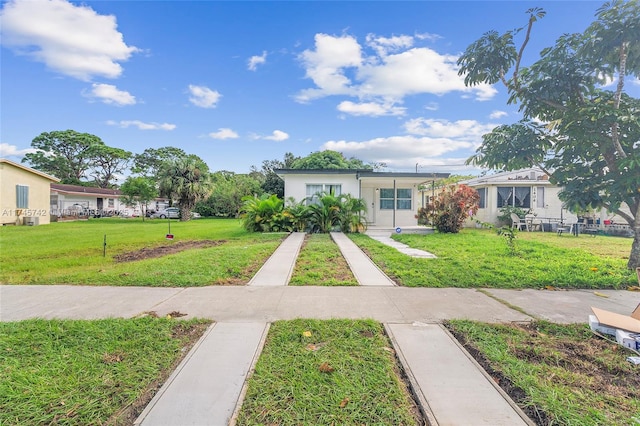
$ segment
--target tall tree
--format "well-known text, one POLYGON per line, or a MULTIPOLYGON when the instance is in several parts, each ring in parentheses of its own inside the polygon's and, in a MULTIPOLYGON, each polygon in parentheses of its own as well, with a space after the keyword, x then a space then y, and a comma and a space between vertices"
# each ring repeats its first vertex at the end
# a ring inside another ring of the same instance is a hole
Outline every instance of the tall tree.
POLYGON ((160 192, 164 194, 168 194, 172 199, 177 201, 180 209, 181 221, 188 221, 191 217, 191 211, 197 202, 207 197, 211 190, 210 174, 207 164, 196 156, 189 156, 187 157, 168 161, 163 164, 159 172, 160 179, 159 186, 160 192))
POLYGON ((124 173, 132 156, 131 152, 118 148, 111 147, 104 145, 97 145, 92 149, 93 155, 92 162, 93 170, 92 175, 97 186, 101 188, 109 188, 115 185, 114 181, 124 173))
POLYGON ((237 217, 241 208, 243 203, 242 199, 246 196, 253 196, 261 193, 260 181, 250 175, 242 174, 238 174, 228 171, 218 171, 212 174, 212 191, 207 199, 199 202, 195 208, 196 211, 205 216, 230 217, 237 217))
POLYGON ((151 179, 144 177, 135 177, 129 176, 120 187, 123 196, 122 199, 128 206, 140 205, 143 221, 146 215, 147 207, 148 203, 157 197, 158 192, 154 183, 151 179))
POLYGON ((87 173, 93 165, 96 149, 106 146, 98 136, 86 133, 80 133, 73 130, 43 132, 32 140, 31 146, 38 151, 26 154, 22 161, 28 163, 31 167, 59 178, 63 184, 81 184, 83 179, 87 178, 87 173))
POLYGON ((371 170, 373 167, 364 163, 360 160, 355 158, 346 159, 342 153, 329 150, 314 152, 306 157, 300 158, 296 160, 292 163, 291 168, 296 169, 362 169, 371 170))
POLYGON ((280 199, 284 198, 284 181, 276 174, 275 169, 281 169, 292 168, 294 162, 300 158, 295 156, 288 151, 284 156, 283 160, 266 160, 262 162, 262 166, 261 173, 263 177, 262 190, 264 193, 277 195, 280 199))
POLYGON ((188 156, 185 151, 179 148, 169 146, 156 149, 152 148, 147 148, 140 154, 135 154, 133 157, 133 163, 131 169, 133 173, 152 178, 157 179, 159 170, 164 162, 171 160, 175 160, 179 158, 184 158, 188 156))
POLYGON ((561 197, 570 209, 605 208, 625 219, 635 233, 627 267, 640 267, 640 100, 627 94, 627 84, 630 77, 640 78, 640 6, 637 0, 626 1, 615 0, 606 3, 596 11, 595 20, 583 33, 562 35, 554 45, 541 51, 539 59, 526 68, 522 62, 535 22, 545 16, 545 12, 538 8, 528 10, 529 19, 525 27, 502 34, 491 30, 469 46, 458 61, 466 85, 502 83, 508 90, 510 103, 519 105, 524 118, 518 123, 500 126, 484 136, 482 145, 468 162, 494 169, 512 170, 535 165, 549 173, 551 181, 563 187, 561 197), (523 36, 518 48, 513 38, 519 35, 523 36))

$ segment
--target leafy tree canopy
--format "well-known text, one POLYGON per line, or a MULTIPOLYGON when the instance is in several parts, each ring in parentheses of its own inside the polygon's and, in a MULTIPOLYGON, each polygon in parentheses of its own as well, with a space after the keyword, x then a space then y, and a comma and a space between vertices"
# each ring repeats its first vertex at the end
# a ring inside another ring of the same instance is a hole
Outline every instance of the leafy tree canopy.
POLYGON ((346 159, 343 154, 335 151, 326 150, 312 153, 306 157, 296 159, 291 165, 291 169, 350 169, 371 170, 374 168, 370 165, 366 164, 360 160, 355 158, 346 159))
POLYGON ((92 166, 95 150, 105 146, 104 142, 97 136, 86 133, 80 133, 73 130, 60 131, 43 132, 32 140, 31 146, 36 152, 26 154, 22 161, 28 163, 31 167, 59 178, 64 184, 81 184, 92 166))
POLYGON ((156 178, 159 170, 164 162, 180 158, 184 158, 188 156, 185 151, 179 148, 169 146, 156 149, 152 148, 145 149, 142 153, 134 155, 131 169, 132 173, 144 176, 156 178))
POLYGON ((147 204, 158 196, 158 191, 153 181, 145 177, 128 177, 121 186, 120 189, 123 201, 128 205, 132 206, 137 204, 141 206, 143 221, 146 213, 147 204))
POLYGON ((554 45, 541 51, 539 59, 527 66, 521 63, 536 21, 546 16, 540 8, 528 9, 529 20, 524 27, 501 34, 491 30, 469 46, 458 61, 461 75, 465 75, 465 85, 501 83, 508 89, 509 103, 518 105, 524 118, 518 123, 500 126, 484 136, 482 145, 468 162, 497 170, 513 170, 536 165, 549 174, 551 181, 563 187, 561 197, 570 209, 604 208, 623 217, 635 232, 628 267, 640 267, 640 100, 628 94, 629 79, 640 77, 640 5, 638 0, 627 1, 616 0, 606 3, 597 10, 594 21, 583 33, 562 35, 554 45), (522 37, 518 48, 516 37, 522 37))

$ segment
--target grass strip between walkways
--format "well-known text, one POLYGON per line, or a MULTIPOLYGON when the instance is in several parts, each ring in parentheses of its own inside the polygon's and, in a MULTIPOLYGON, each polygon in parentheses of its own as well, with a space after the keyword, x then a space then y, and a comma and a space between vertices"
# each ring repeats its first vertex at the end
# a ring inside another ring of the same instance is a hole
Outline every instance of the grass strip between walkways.
POLYGON ((382 270, 400 285, 411 287, 446 287, 539 288, 547 286, 562 288, 600 288, 623 289, 636 284, 635 273, 626 267, 632 242, 629 238, 599 236, 595 238, 585 236, 577 237, 569 235, 558 237, 555 233, 527 232, 518 233, 515 242, 515 252, 511 252, 504 238, 490 230, 464 229, 458 234, 445 234, 437 233, 424 235, 408 234, 393 235, 393 238, 414 248, 427 251, 436 255, 437 259, 412 258, 363 234, 349 234, 350 238, 367 253, 382 270))
POLYGON ((594 335, 588 327, 582 324, 562 325, 539 321, 528 324, 489 324, 461 320, 447 322, 448 328, 477 360, 538 425, 572 425, 591 426, 640 424, 640 377, 638 367, 627 361, 627 357, 636 354, 615 343, 594 335))
POLYGON ((69 425, 112 424, 131 424, 177 364, 204 332, 210 321, 194 320, 185 321, 148 316, 135 319, 110 319, 90 321, 74 320, 33 320, 0 323, 0 425, 64 424, 69 425))
POLYGON ((343 425, 421 425, 417 408, 404 383, 399 377, 399 369, 394 352, 381 324, 366 320, 330 320, 324 321, 299 319, 290 321, 278 321, 271 326, 266 343, 252 376, 249 380, 246 396, 239 414, 238 425, 298 425, 302 424, 343 425))
POLYGON ((340 250, 329 234, 307 234, 296 263, 289 285, 311 285, 334 286, 357 286, 358 284, 340 250))

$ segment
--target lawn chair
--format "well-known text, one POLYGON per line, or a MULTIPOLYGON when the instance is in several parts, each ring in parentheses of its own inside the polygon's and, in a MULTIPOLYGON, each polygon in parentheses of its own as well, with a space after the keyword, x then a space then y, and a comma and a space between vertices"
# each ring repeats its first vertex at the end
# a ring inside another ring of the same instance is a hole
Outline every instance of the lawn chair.
POLYGON ((513 213, 511 213, 512 223, 512 228, 520 230, 528 230, 528 225, 526 220, 525 219, 521 219, 517 214, 513 213))

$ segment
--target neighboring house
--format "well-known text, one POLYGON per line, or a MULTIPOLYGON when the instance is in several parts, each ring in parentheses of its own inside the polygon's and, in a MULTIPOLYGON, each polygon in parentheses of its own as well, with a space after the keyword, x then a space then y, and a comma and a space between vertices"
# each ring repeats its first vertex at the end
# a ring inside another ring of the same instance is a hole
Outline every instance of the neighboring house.
POLYGON ((60 217, 74 216, 105 215, 111 215, 123 213, 131 214, 134 210, 120 202, 121 193, 119 190, 66 184, 52 183, 50 190, 50 200, 52 215, 60 217))
POLYGON ((366 222, 369 227, 395 228, 414 227, 418 225, 416 216, 418 209, 424 206, 431 194, 432 183, 450 175, 446 173, 406 173, 376 172, 364 170, 330 170, 278 169, 274 171, 285 181, 284 190, 285 201, 292 198, 298 202, 305 200, 312 202, 315 195, 322 192, 332 193, 336 195, 349 194, 354 197, 363 199, 367 205, 366 222))
POLYGON ((508 172, 503 172, 471 179, 463 183, 477 190, 480 196, 480 207, 475 217, 479 221, 496 224, 502 208, 508 206, 521 208, 535 218, 538 223, 544 223, 549 228, 556 226, 558 222, 571 223, 576 222, 577 216, 566 209, 558 196, 562 188, 551 183, 547 174, 537 168, 531 168, 508 172))
MULTIPOLYGON (((549 182, 549 176, 537 167, 509 172, 503 172, 476 178, 462 182, 477 190, 480 196, 480 207, 475 218, 480 221, 497 224, 501 208, 508 206, 519 207, 530 213, 526 216, 533 225, 543 225, 545 230, 555 230, 560 222, 567 225, 582 221, 587 227, 598 228, 608 233, 616 235, 627 235, 629 230, 627 222, 621 217, 605 209, 577 214, 566 209, 559 197, 562 188, 549 182)), ((471 220, 468 225, 472 226, 471 220)))
MULTIPOLYGON (((121 200, 122 194, 120 190, 94 187, 87 187, 79 185, 75 185, 51 183, 50 194, 51 214, 58 217, 105 216, 121 215, 122 216, 137 216, 141 215, 139 206, 128 206, 121 200)), ((168 207, 168 202, 163 199, 157 199, 150 202, 148 206, 149 210, 160 210, 168 207)))
POLYGON ((0 159, 0 221, 1 225, 12 224, 27 224, 34 225, 50 223, 49 199, 49 185, 53 182, 59 182, 57 178, 15 162, 5 159, 0 159))

